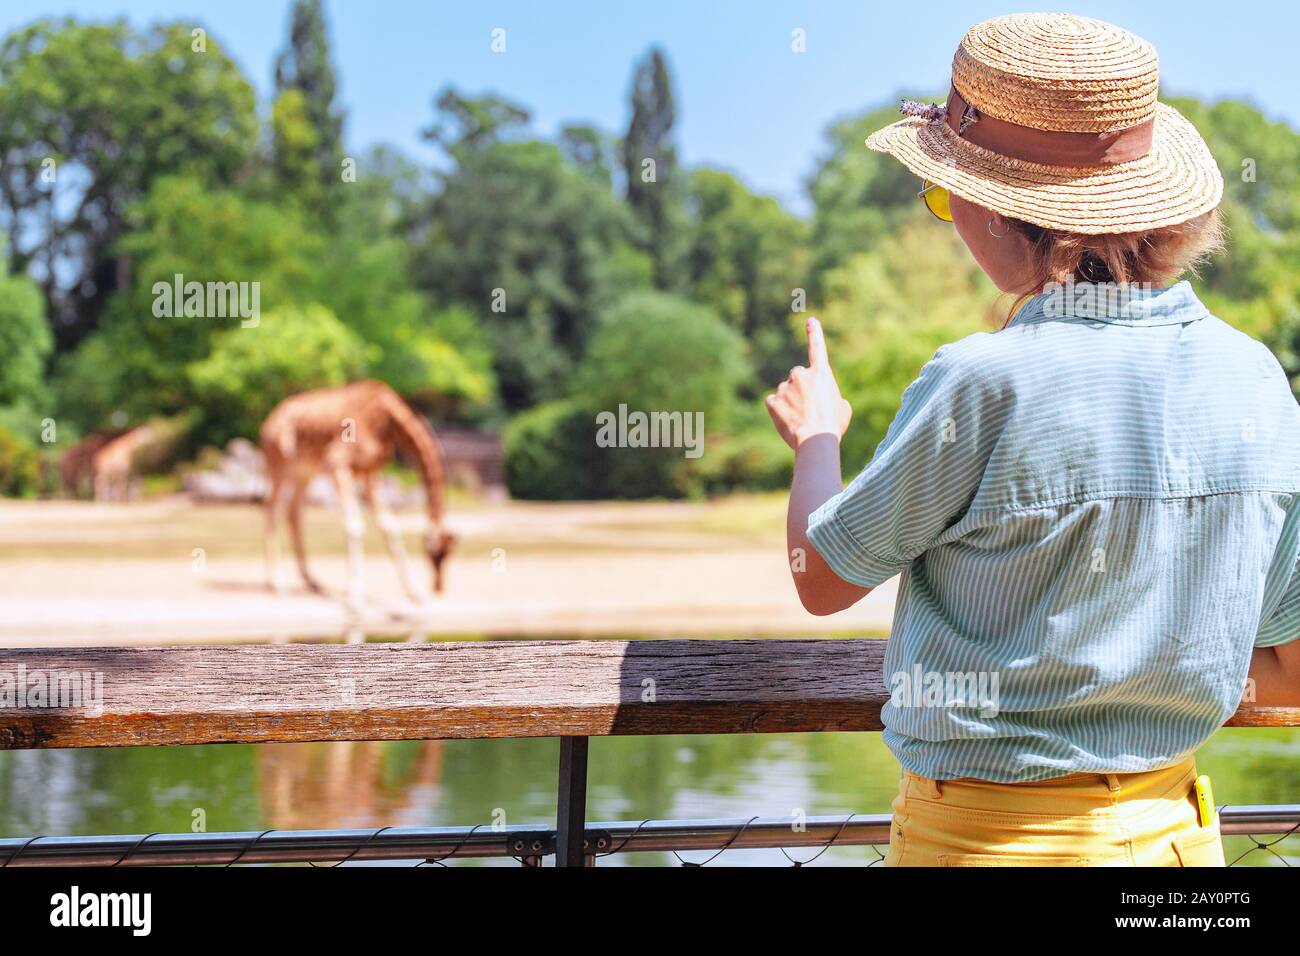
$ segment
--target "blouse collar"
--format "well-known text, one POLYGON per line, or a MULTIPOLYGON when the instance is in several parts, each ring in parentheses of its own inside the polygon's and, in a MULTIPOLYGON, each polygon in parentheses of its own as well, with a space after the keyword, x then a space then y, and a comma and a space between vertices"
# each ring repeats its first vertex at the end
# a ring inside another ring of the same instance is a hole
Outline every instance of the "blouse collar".
POLYGON ((1208 317, 1210 313, 1197 297, 1188 281, 1184 280, 1166 287, 1155 287, 1138 284, 1127 285, 1080 283, 1057 284, 1026 302, 1008 324, 1026 324, 1047 321, 1098 322, 1117 325, 1140 326, 1153 326, 1188 323, 1208 317))

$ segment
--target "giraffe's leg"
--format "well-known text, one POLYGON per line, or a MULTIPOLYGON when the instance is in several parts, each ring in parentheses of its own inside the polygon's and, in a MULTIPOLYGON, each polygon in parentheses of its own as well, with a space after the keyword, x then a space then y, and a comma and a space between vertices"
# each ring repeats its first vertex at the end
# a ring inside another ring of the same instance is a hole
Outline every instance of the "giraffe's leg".
POLYGON ((294 481, 290 489, 288 505, 288 522, 297 565, 304 584, 311 592, 319 593, 323 590, 320 584, 313 578, 308 569, 302 525, 302 518, 308 479, 299 478, 294 481))
POLYGON ((336 466, 331 472, 342 510, 348 551, 348 607, 355 611, 360 611, 364 598, 363 574, 364 570, 364 521, 351 470, 345 466, 336 466))
POLYGON ((363 481, 363 491, 376 523, 383 537, 404 589, 411 600, 420 603, 430 600, 431 594, 420 587, 413 573, 401 536, 399 523, 382 499, 378 472, 368 472, 363 481))
POLYGON ((272 472, 269 478, 269 485, 264 505, 264 541, 265 569, 268 587, 274 591, 282 593, 287 589, 287 582, 284 576, 281 560, 279 528, 282 511, 284 486, 279 472, 272 472))

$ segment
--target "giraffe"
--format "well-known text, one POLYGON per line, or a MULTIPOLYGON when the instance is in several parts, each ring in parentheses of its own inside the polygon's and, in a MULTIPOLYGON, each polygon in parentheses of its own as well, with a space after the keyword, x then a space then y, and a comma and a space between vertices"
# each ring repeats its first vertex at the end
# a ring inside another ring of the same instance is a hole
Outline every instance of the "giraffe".
POLYGON ((135 454, 154 439, 154 431, 149 425, 134 428, 109 440, 92 453, 90 460, 94 500, 128 500, 130 493, 130 482, 135 454))
POLYGON ((265 540, 268 582, 274 591, 286 588, 280 575, 279 526, 286 517, 299 571, 309 590, 322 590, 308 570, 302 532, 302 510, 307 484, 322 470, 330 477, 338 493, 348 545, 348 605, 359 609, 363 599, 363 520, 357 492, 361 491, 383 536, 407 594, 418 603, 429 599, 429 593, 416 582, 402 544, 399 524, 381 498, 380 472, 399 448, 415 460, 427 495, 428 525, 423 543, 433 570, 433 592, 443 591, 443 564, 456 540, 445 526, 445 475, 440 444, 429 425, 385 383, 369 380, 338 387, 312 390, 288 397, 273 409, 262 425, 260 437, 269 483, 265 509, 265 540))
POLYGON ((103 432, 95 432, 83 438, 65 451, 61 457, 59 466, 61 487, 63 494, 69 497, 93 497, 93 456, 112 441, 126 433, 122 430, 103 432))
POLYGON ((439 740, 419 741, 412 764, 396 776, 384 758, 386 742, 348 740, 307 747, 258 747, 256 754, 258 787, 266 819, 277 829, 328 829, 342 827, 380 827, 395 820, 426 817, 442 778, 443 742, 439 740))

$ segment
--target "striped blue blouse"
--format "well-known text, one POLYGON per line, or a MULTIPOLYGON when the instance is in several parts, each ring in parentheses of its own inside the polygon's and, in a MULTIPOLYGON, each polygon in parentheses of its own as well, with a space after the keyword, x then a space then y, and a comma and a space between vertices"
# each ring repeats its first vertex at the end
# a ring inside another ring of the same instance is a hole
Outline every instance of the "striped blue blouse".
POLYGON ((940 349, 905 392, 896 418, 863 473, 809 518, 808 539, 842 579, 872 587, 901 572, 894 623, 885 658, 884 740, 905 769, 934 778, 973 777, 1002 782, 1035 781, 1074 772, 1131 772, 1163 767, 1193 752, 1230 716, 1243 696, 1252 647, 1282 644, 1300 636, 1300 412, 1281 367, 1265 347, 1211 315, 1185 281, 1088 310, 1082 296, 1039 295, 1001 332, 975 334, 940 349))

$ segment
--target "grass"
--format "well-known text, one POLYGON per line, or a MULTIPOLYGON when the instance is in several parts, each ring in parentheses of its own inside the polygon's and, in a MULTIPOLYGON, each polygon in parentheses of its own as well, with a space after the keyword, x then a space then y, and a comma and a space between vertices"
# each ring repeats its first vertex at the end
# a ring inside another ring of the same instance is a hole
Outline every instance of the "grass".
MULTIPOLYGON (((0 551, 7 560, 188 560, 193 548, 203 547, 211 558, 253 558, 262 555, 264 517, 257 504, 193 504, 178 496, 121 505, 80 502, 0 502, 0 551)), ((779 547, 784 533, 784 494, 749 494, 701 502, 512 503, 488 506, 475 498, 459 497, 449 505, 452 520, 472 525, 488 509, 506 508, 512 552, 562 555, 636 551, 669 554, 702 547, 719 548, 779 547)), ((309 506, 304 513, 304 532, 309 552, 314 555, 343 555, 347 549, 338 512, 309 506)), ((493 534, 471 531, 462 535, 458 555, 489 554, 497 543, 493 534)), ((370 520, 366 522, 366 552, 383 553, 383 542, 370 520)), ((415 529, 421 518, 413 512, 403 516, 415 529)), ((405 537, 409 548, 419 544, 414 530, 405 537)))

